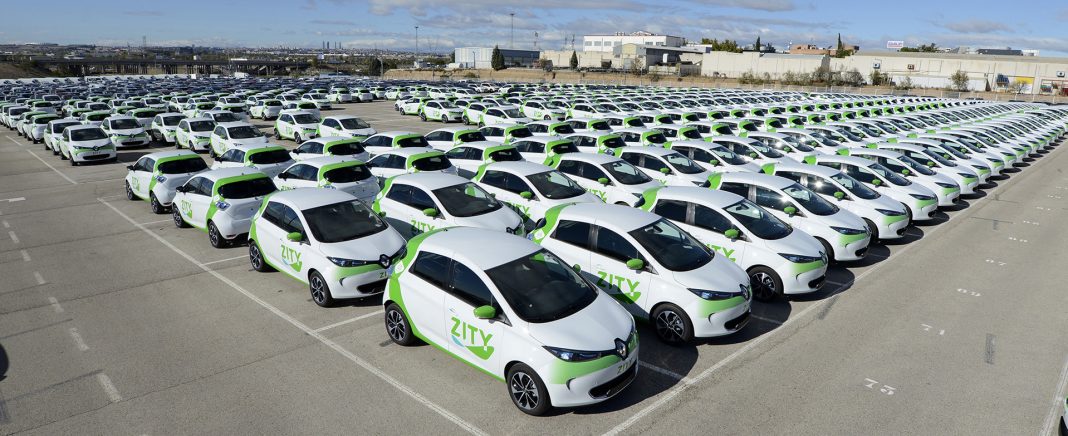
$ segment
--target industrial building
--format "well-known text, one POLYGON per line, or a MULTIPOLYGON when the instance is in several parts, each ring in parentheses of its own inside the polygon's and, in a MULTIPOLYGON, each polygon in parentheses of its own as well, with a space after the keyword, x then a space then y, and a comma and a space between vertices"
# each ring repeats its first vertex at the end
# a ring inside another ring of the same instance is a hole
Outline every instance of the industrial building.
POLYGON ((583 42, 582 51, 587 52, 612 52, 614 49, 626 44, 630 44, 663 47, 683 47, 686 43, 685 38, 667 35, 662 35, 641 31, 628 33, 620 32, 609 35, 583 35, 583 42))
MULTIPOLYGON (((455 61, 450 67, 455 68, 464 68, 487 69, 492 68, 492 59, 493 47, 460 47, 454 49, 455 61)), ((533 67, 535 63, 539 58, 540 52, 536 50, 530 50, 499 48, 504 58, 504 63, 506 67, 533 67)))

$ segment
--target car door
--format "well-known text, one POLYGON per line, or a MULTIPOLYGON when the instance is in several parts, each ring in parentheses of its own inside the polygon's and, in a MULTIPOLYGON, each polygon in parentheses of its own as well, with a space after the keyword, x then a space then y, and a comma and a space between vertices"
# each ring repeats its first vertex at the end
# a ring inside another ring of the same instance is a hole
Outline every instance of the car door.
POLYGON ((155 163, 154 159, 147 157, 141 157, 133 166, 133 170, 131 176, 131 187, 137 196, 145 199, 149 199, 151 181, 153 177, 153 172, 155 163))
POLYGON ((255 239, 260 249, 262 256, 272 265, 283 266, 282 257, 282 240, 286 238, 288 233, 284 230, 283 217, 286 206, 281 203, 273 201, 269 201, 262 215, 256 222, 256 230, 255 239))
POLYGON ((494 338, 501 338, 499 329, 507 327, 499 317, 503 315, 501 308, 481 275, 459 262, 452 260, 449 264, 449 276, 444 297, 444 325, 449 336, 448 346, 451 353, 492 374, 500 374, 500 357, 502 353, 494 353, 502 341, 494 338), (482 306, 490 306, 496 309, 498 318, 490 319, 481 319, 474 316, 474 309, 482 306))
POLYGON ((322 156, 324 145, 320 142, 312 140, 311 141, 307 141, 300 145, 290 153, 295 160, 299 161, 322 156))
POLYGON ((603 179, 610 180, 605 172, 593 165, 585 162, 568 160, 564 160, 559 164, 558 169, 563 173, 574 176, 573 178, 578 184, 589 192, 599 197, 604 202, 609 202, 609 198, 607 190, 607 186, 599 182, 599 179, 603 179))
POLYGON ((202 229, 206 227, 207 213, 212 201, 212 189, 215 183, 207 178, 199 177, 190 180, 190 182, 197 179, 198 183, 192 184, 190 191, 186 193, 187 204, 180 205, 186 213, 186 219, 189 224, 202 229))
POLYGON ((746 249, 744 241, 744 235, 737 239, 731 239, 725 236, 726 231, 738 227, 724 213, 706 206, 691 203, 692 209, 692 216, 683 228, 692 234, 709 247, 723 255, 729 260, 736 263, 743 259, 746 249))
POLYGON ((451 261, 449 257, 427 251, 421 251, 408 267, 408 274, 399 274, 400 288, 404 303, 404 308, 408 313, 413 329, 418 331, 430 342, 448 350, 452 341, 445 338, 450 334, 451 328, 442 321, 444 315, 449 313, 444 308, 445 290, 448 285, 448 278, 451 261))
POLYGON ((611 229, 597 225, 592 225, 592 249, 590 253, 591 272, 597 276, 592 282, 618 301, 635 316, 648 317, 648 313, 641 309, 648 298, 648 289, 652 280, 650 263, 629 239, 611 229), (630 270, 625 263, 632 259, 639 259, 645 261, 645 268, 637 270, 630 270))
POLYGON ((481 150, 471 147, 459 146, 461 147, 455 147, 447 152, 446 155, 458 171, 458 175, 467 178, 473 177, 483 163, 481 150))
POLYGON ((280 263, 276 264, 281 267, 282 271, 295 277, 305 282, 306 271, 303 267, 303 254, 307 245, 307 235, 299 213, 289 206, 283 205, 281 219, 281 231, 278 245, 280 263), (291 233, 300 233, 303 239, 299 241, 290 241, 287 235, 291 233))
POLYGON ((227 150, 227 140, 229 137, 226 130, 223 126, 216 126, 210 139, 210 143, 212 148, 217 155, 225 153, 227 150))
POLYGON ((283 114, 278 117, 276 124, 277 136, 286 137, 292 137, 293 133, 293 129, 292 125, 293 119, 291 115, 287 114, 283 114))

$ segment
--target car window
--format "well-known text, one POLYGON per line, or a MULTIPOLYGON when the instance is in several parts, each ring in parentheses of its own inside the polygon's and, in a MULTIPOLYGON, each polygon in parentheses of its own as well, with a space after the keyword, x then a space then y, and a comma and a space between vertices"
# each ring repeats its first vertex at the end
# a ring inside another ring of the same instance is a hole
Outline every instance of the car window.
POLYGON ((719 212, 705 206, 695 205, 694 212, 693 225, 701 228, 719 233, 723 233, 733 227, 732 222, 719 212))
POLYGON ((309 141, 299 146, 298 149, 303 153, 322 154, 323 150, 323 144, 318 142, 313 141, 309 141))
POLYGON ((523 179, 508 172, 490 170, 485 172, 480 182, 490 186, 496 187, 510 192, 517 193, 531 190, 523 179))
POLYGON ((244 152, 236 149, 231 149, 224 153, 220 158, 222 161, 231 162, 243 162, 244 152))
POLYGON ((744 198, 748 198, 749 192, 749 186, 739 183, 729 182, 725 182, 720 185, 719 190, 730 192, 743 197, 744 198))
POLYGON ((187 190, 187 193, 194 194, 200 194, 199 190, 200 186, 204 181, 205 179, 201 177, 195 177, 191 179, 184 185, 187 190))
POLYGON ((410 268, 411 272, 416 276, 426 281, 443 289, 447 287, 448 276, 451 259, 444 256, 428 252, 423 250, 418 256, 410 268))
POLYGON ((297 213, 292 208, 283 205, 282 216, 281 215, 282 223, 281 229, 287 233, 299 232, 297 233, 304 233, 304 228, 297 213))
POLYGON ((589 246, 589 236, 591 228, 591 224, 583 222, 566 220, 562 220, 552 235, 553 239, 580 247, 585 248, 589 246))
POLYGON ((282 229, 283 222, 282 218, 283 212, 285 206, 280 203, 274 202, 273 201, 268 203, 262 215, 262 218, 282 229))
POLYGON ((617 233, 604 227, 594 226, 597 230, 596 237, 594 243, 594 251, 610 258, 625 262, 631 259, 641 259, 640 255, 637 249, 626 239, 617 233))
POLYGON ((490 290, 479 276, 469 268, 459 262, 452 262, 449 284, 447 289, 450 293, 474 307, 478 307, 488 305, 493 305, 494 299, 490 290))
POLYGON ((653 211, 656 214, 668 219, 683 223, 686 222, 688 203, 676 200, 660 200, 657 203, 653 211))
POLYGON ((309 165, 296 165, 286 171, 291 177, 303 180, 310 181, 316 181, 317 177, 317 172, 316 168, 309 165))
POLYGON ((783 211, 787 206, 792 206, 794 205, 781 194, 772 190, 763 187, 757 186, 755 188, 755 203, 759 206, 776 210, 783 211))
POLYGON ((197 194, 207 196, 212 196, 212 193, 215 182, 205 178, 201 180, 197 187, 197 194))

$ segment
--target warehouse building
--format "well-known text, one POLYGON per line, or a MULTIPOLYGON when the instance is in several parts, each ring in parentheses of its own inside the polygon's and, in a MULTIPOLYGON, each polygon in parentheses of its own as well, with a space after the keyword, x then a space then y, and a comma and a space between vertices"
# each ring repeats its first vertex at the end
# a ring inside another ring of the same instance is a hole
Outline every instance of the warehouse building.
POLYGON ((582 51, 587 52, 604 52, 611 53, 613 50, 626 44, 630 44, 661 47, 683 47, 686 43, 685 38, 667 35, 662 35, 641 31, 627 33, 619 32, 609 35, 583 35, 583 42, 582 51))
MULTIPOLYGON (((493 47, 460 47, 454 49, 455 61, 453 67, 458 68, 468 68, 487 69, 492 68, 492 59, 493 47)), ((540 52, 536 50, 528 50, 499 48, 504 58, 504 64, 508 67, 533 67, 535 63, 539 58, 540 52)))
POLYGON ((1068 58, 1040 57, 1030 56, 896 52, 863 52, 840 59, 834 58, 830 59, 831 70, 851 70, 855 68, 866 77, 870 77, 872 71, 878 71, 889 76, 896 83, 907 77, 915 87, 948 88, 951 84, 950 77, 959 70, 967 74, 969 79, 969 89, 976 91, 1009 91, 1019 87, 1021 94, 1068 95, 1068 78, 1068 58))

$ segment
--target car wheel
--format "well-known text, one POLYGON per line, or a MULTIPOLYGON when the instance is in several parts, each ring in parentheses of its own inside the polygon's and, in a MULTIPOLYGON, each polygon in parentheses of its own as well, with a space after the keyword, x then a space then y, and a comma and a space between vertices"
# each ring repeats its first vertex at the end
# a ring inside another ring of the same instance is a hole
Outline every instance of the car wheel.
POLYGON ((78 164, 72 157, 69 161, 71 166, 78 166, 78 164))
POLYGON ((209 145, 207 148, 207 151, 209 158, 214 159, 216 156, 216 154, 213 147, 209 145))
POLYGON ((470 125, 471 123, 469 118, 465 115, 464 117, 463 115, 462 121, 464 125, 470 125))
POLYGON ((249 240, 249 253, 250 263, 253 269, 259 272, 267 272, 274 271, 272 267, 266 263, 258 246, 255 241, 249 240))
POLYGON ((61 150, 60 155, 61 160, 66 160, 69 158, 65 155, 67 154, 62 153, 62 151, 61 150))
POLYGON ((150 205, 151 211, 155 214, 162 214, 166 213, 166 208, 160 204, 156 196, 152 193, 150 193, 150 205))
POLYGON ((421 120, 425 122, 427 119, 425 113, 420 113, 419 116, 421 120))
POLYGON ((280 132, 276 127, 274 131, 274 136, 276 140, 281 140, 282 138, 280 134, 280 132))
POLYGON ((545 115, 543 119, 546 121, 547 121, 551 120, 551 116, 547 115, 545 115))
POLYGON ((478 125, 479 128, 485 127, 485 123, 483 122, 479 122, 478 125))
POLYGON ((771 301, 776 298, 783 295, 783 285, 781 280, 775 272, 769 268, 761 266, 752 268, 749 272, 749 276, 753 291, 754 298, 763 301, 771 301))
POLYGON ((522 363, 517 363, 509 369, 506 377, 509 396, 516 407, 521 411, 529 415, 539 416, 549 412, 552 408, 547 390, 540 378, 530 367, 522 363))
POLYGON ((869 229, 871 233, 871 241, 874 242, 879 239, 879 234, 878 227, 870 220, 865 218, 864 220, 869 229))
POLYGON ((449 118, 445 115, 442 115, 441 120, 441 121, 443 124, 447 124, 449 122, 449 118))
POLYGON ((61 154, 55 149, 51 149, 52 154, 55 156, 61 154))
POLYGON ((299 133, 294 133, 294 141, 299 144, 303 142, 299 133))
POLYGON ((332 306, 334 302, 327 282, 318 271, 313 271, 309 277, 309 288, 313 302, 314 302, 321 307, 328 307, 332 306))
POLYGON ((174 223, 177 228, 185 228, 189 227, 189 226, 181 215, 180 209, 176 207, 172 207, 172 218, 174 223))
POLYGON ((128 181, 125 184, 125 188, 126 198, 131 201, 135 201, 138 199, 132 189, 128 181))
POLYGON ((388 334, 392 342, 402 346, 409 346, 414 345, 418 342, 413 333, 409 321, 404 313, 396 303, 390 303, 386 308, 384 318, 385 326, 388 334))
POLYGON ((825 255, 826 253, 828 261, 833 261, 835 257, 833 249, 828 242, 820 238, 815 238, 820 242, 824 249, 825 255))
POLYGON ((694 335, 693 326, 688 316, 682 309, 675 305, 671 304, 663 304, 655 309, 652 315, 657 336, 662 341, 668 344, 679 344, 686 343, 693 340, 694 335))
POLYGON ((210 220, 207 224, 207 226, 209 241, 214 248, 223 248, 228 247, 229 243, 219 232, 216 225, 212 222, 210 220))

